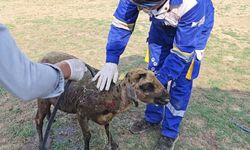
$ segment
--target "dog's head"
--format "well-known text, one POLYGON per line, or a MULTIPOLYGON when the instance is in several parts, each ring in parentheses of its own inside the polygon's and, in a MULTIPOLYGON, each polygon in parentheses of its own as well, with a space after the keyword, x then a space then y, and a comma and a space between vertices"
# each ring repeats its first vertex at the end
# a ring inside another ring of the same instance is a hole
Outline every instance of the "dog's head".
POLYGON ((127 95, 132 98, 134 99, 138 99, 143 102, 146 103, 152 103, 165 105, 166 104, 169 102, 169 95, 166 89, 165 88, 156 77, 152 71, 144 69, 145 68, 137 68, 127 73, 124 80, 124 84, 126 84, 127 90, 127 95))

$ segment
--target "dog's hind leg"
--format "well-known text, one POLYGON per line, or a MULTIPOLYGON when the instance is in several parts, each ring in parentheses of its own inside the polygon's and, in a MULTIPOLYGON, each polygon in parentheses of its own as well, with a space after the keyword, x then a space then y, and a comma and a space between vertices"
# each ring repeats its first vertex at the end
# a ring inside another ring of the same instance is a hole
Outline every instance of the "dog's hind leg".
POLYGON ((48 101, 44 100, 38 100, 38 107, 37 112, 35 118, 36 127, 39 139, 39 149, 41 149, 43 141, 43 130, 42 132, 43 125, 43 121, 46 116, 46 115, 48 112, 49 110, 50 112, 50 105, 51 105, 48 101))
POLYGON ((114 142, 111 134, 109 130, 109 124, 106 124, 105 127, 106 134, 108 138, 108 144, 106 148, 108 150, 117 150, 118 149, 118 145, 114 142))
POLYGON ((84 138, 83 136, 84 140, 84 144, 85 144, 84 150, 89 150, 89 143, 91 138, 91 134, 88 126, 88 119, 87 117, 83 117, 78 114, 77 116, 78 118, 78 122, 79 122, 84 138))

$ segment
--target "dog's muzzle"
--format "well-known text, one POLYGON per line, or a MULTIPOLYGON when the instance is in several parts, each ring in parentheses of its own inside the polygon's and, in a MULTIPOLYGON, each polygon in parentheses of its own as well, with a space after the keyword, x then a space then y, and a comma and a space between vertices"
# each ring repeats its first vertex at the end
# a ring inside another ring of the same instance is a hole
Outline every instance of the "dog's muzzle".
POLYGON ((160 96, 155 97, 154 99, 154 103, 157 104, 162 105, 166 105, 170 100, 169 94, 165 91, 163 91, 160 96))

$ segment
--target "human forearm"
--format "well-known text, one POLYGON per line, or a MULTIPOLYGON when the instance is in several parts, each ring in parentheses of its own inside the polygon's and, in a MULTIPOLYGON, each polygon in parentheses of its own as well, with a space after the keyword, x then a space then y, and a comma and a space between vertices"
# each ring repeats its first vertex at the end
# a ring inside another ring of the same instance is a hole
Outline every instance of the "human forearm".
POLYGON ((132 33, 129 31, 119 28, 116 27, 112 25, 109 33, 108 40, 106 48, 106 62, 109 62, 118 64, 119 62, 120 55, 124 52, 125 48, 132 33))
POLYGON ((52 67, 44 64, 34 63, 29 60, 18 48, 15 43, 15 42, 11 36, 8 31, 4 26, 0 24, 0 67, 1 71, 0 76, 0 84, 11 93, 16 96, 24 100, 30 100, 38 97, 42 97, 50 95, 53 96, 59 95, 63 90, 63 81, 64 83, 63 75, 60 71, 60 69, 56 69, 56 66, 52 67), (59 85, 60 82, 60 87, 59 85))
POLYGON ((120 0, 120 1, 116 10, 114 14, 111 27, 109 33, 107 45, 106 47, 107 51, 106 58, 106 62, 109 62, 118 64, 120 55, 122 54, 125 48, 134 29, 136 20, 138 16, 139 12, 136 6, 129 1, 125 0, 120 0))

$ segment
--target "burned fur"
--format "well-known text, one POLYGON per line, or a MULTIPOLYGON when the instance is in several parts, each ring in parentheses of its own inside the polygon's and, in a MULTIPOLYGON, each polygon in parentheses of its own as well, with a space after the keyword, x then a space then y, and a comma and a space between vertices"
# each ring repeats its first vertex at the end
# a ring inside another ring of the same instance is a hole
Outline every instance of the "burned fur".
MULTIPOLYGON (((92 77, 89 71, 85 73, 84 78, 80 81, 76 82, 72 82, 68 90, 65 92, 64 99, 59 107, 60 110, 69 113, 77 114, 78 121, 81 127, 84 138, 85 146, 85 150, 89 150, 89 143, 91 135, 90 131, 88 127, 88 121, 91 120, 101 125, 105 125, 105 128, 109 143, 113 149, 117 149, 117 144, 112 140, 112 136, 109 132, 109 123, 116 114, 127 110, 130 104, 139 100, 146 103, 167 103, 168 95, 165 89, 155 77, 152 71, 145 70, 147 69, 138 68, 127 73, 124 79, 117 84, 112 84, 109 91, 99 91, 96 87, 96 82, 91 81, 92 77)), ((50 106, 57 104, 57 98, 52 98, 48 99, 38 99, 38 108, 37 113, 35 118, 37 131, 39 138, 40 147, 43 141, 42 133, 43 121, 46 115, 49 117, 50 115, 50 106)), ((62 60, 75 58, 74 56, 63 53, 55 52, 51 52, 44 57, 40 62, 47 63, 51 63, 53 64, 62 61, 62 60)), ((96 74, 98 70, 93 68, 92 69, 96 74)))

